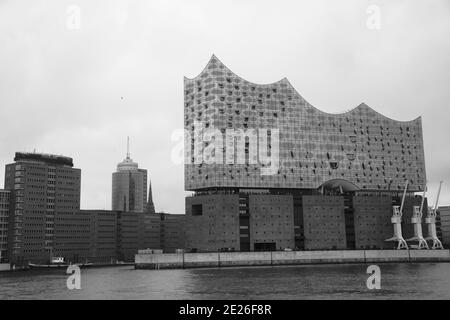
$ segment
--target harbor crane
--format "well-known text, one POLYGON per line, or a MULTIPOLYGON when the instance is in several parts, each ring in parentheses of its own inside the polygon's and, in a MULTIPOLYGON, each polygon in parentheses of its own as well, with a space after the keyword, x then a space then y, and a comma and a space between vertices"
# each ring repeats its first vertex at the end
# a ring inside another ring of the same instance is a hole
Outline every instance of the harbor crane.
POLYGON ((443 249, 442 242, 438 239, 436 231, 436 219, 438 204, 441 188, 443 183, 441 180, 438 190, 438 192, 434 208, 426 210, 428 211, 428 212, 427 216, 425 220, 425 221, 428 226, 428 237, 425 239, 432 241, 432 244, 431 249, 443 249))
POLYGON ((405 187, 401 203, 401 206, 393 206, 393 215, 391 219, 392 225, 393 223, 394 232, 394 236, 390 238, 385 240, 386 241, 397 241, 398 243, 397 248, 398 250, 403 249, 408 249, 408 246, 405 240, 402 235, 402 230, 401 226, 403 211, 404 203, 406 195, 409 182, 408 179, 405 184, 405 187))
POLYGON ((409 241, 418 241, 418 244, 417 249, 429 249, 428 245, 426 241, 423 236, 422 228, 422 224, 423 210, 427 188, 425 187, 423 193, 420 207, 418 206, 414 206, 413 209, 413 215, 411 219, 411 222, 414 226, 414 236, 411 238, 406 240, 409 241))

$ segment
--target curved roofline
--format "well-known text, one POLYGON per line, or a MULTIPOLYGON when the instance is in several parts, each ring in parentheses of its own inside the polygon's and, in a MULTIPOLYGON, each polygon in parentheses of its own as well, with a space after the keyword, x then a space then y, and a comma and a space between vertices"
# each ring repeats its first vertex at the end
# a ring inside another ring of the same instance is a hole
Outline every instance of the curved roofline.
POLYGON ((196 79, 200 77, 207 69, 210 64, 212 59, 214 58, 218 60, 219 62, 220 60, 214 55, 216 54, 212 54, 212 55, 208 61, 208 62, 202 70, 198 75, 192 78, 189 78, 185 76, 184 77, 185 80, 191 80, 191 81, 196 79))
POLYGON ((192 78, 184 77, 185 80, 193 81, 200 77, 207 69, 213 59, 215 59, 225 67, 231 73, 242 81, 246 82, 252 85, 259 86, 268 86, 280 83, 285 83, 290 86, 297 96, 306 102, 309 106, 322 113, 328 115, 340 116, 353 113, 360 109, 365 107, 371 110, 380 116, 391 121, 405 123, 410 123, 415 122, 421 119, 421 115, 411 120, 397 120, 380 113, 363 102, 357 106, 347 111, 341 112, 332 113, 324 111, 316 107, 307 101, 297 90, 290 82, 286 77, 274 82, 270 83, 263 84, 252 82, 240 76, 233 71, 225 64, 213 53, 208 62, 201 72, 196 76, 192 78))
POLYGON ((195 80, 201 76, 207 69, 213 59, 215 59, 220 63, 230 72, 234 75, 241 80, 249 83, 250 84, 257 86, 268 86, 283 82, 286 82, 290 84, 287 78, 285 77, 277 81, 269 83, 262 84, 260 83, 255 83, 248 80, 240 76, 233 71, 225 64, 219 59, 217 57, 215 54, 213 54, 204 68, 198 75, 193 78, 183 77, 187 80, 195 80))
POLYGON ((362 108, 366 107, 374 112, 378 115, 391 121, 399 122, 404 123, 411 123, 417 121, 421 119, 421 115, 411 120, 397 120, 389 117, 377 111, 369 106, 363 102, 361 103, 357 106, 349 110, 343 112, 339 112, 333 113, 324 111, 316 107, 307 101, 297 90, 290 82, 287 78, 285 78, 288 84, 300 98, 304 100, 309 106, 322 113, 327 115, 342 116, 342 115, 351 114, 362 108))

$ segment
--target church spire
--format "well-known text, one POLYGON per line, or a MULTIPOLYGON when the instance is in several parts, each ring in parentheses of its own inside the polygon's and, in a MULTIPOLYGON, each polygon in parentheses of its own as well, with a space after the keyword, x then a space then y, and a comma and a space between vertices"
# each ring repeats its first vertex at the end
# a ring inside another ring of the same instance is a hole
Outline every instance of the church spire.
POLYGON ((155 209, 152 196, 152 191, 151 182, 150 180, 149 185, 148 199, 147 206, 147 213, 151 214, 155 214, 155 209))

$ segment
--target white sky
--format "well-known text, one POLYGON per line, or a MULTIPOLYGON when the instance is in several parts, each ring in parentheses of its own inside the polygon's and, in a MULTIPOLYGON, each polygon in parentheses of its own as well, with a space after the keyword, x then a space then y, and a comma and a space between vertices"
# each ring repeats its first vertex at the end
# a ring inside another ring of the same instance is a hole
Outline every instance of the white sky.
MULTIPOLYGON (((431 202, 435 196, 439 180, 445 180, 440 204, 450 205, 450 89, 450 2, 446 0, 421 1, 417 0, 389 1, 298 1, 226 0, 128 1, 0 0, 0 166, 12 162, 15 151, 34 151, 61 154, 74 157, 75 166, 82 169, 82 208, 111 209, 111 173, 126 154, 126 135, 131 136, 131 157, 150 172, 156 209, 172 213, 184 213, 184 185, 183 166, 172 164, 170 155, 175 143, 171 142, 171 132, 183 127, 183 76, 193 77, 200 73, 213 53, 235 73, 252 82, 269 84, 286 76, 303 97, 317 108, 329 112, 346 111, 364 102, 379 112, 398 120, 411 120, 421 115, 423 119, 427 171, 431 202), (81 10, 81 29, 67 29, 67 7, 77 5, 81 10), (365 11, 370 5, 377 5, 381 11, 380 30, 372 30, 365 25, 370 15, 365 11)), ((0 169, 0 180, 4 180, 4 169, 0 169)))

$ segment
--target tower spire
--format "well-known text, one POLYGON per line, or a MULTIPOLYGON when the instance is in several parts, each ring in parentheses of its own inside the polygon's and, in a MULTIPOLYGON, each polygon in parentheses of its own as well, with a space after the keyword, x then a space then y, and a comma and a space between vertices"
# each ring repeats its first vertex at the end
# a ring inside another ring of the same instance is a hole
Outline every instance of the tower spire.
POLYGON ((130 140, 128 135, 127 138, 127 159, 130 159, 130 140))

